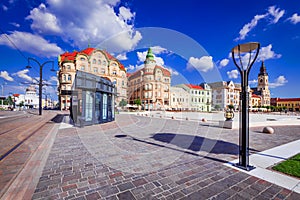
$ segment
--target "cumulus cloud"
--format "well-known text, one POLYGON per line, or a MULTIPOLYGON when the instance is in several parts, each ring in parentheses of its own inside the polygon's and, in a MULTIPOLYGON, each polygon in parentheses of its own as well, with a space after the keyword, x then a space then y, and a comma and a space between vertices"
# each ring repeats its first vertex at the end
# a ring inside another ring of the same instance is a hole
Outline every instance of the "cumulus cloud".
POLYGON ((281 54, 276 54, 272 49, 272 44, 267 45, 269 46, 263 47, 261 48, 259 53, 258 58, 259 61, 271 59, 276 59, 281 57, 281 54))
POLYGON ((21 78, 30 82, 32 82, 34 79, 27 74, 29 71, 28 69, 24 69, 24 70, 19 71, 13 74, 15 76, 17 76, 21 78))
POLYGON ((213 63, 212 56, 204 56, 200 58, 190 57, 188 61, 187 66, 186 65, 187 70, 191 70, 195 68, 200 71, 205 72, 209 71, 209 70, 213 69, 214 64, 213 63))
MULTIPOLYGON (((9 35, 8 36, 13 43, 22 51, 25 51, 33 54, 38 56, 51 57, 58 57, 56 56, 64 52, 63 51, 63 50, 54 43, 50 43, 46 40, 40 36, 25 32, 14 31, 9 35)), ((4 34, 0 35, 0 45, 5 45, 10 46, 10 47, 15 49, 15 46, 8 40, 4 34)))
POLYGON ((248 81, 249 85, 256 85, 258 82, 258 80, 256 79, 252 80, 250 80, 248 81))
POLYGON ((26 17, 27 20, 31 20, 30 19, 34 22, 31 24, 31 28, 41 34, 53 34, 62 32, 61 28, 59 26, 56 16, 48 12, 46 7, 45 4, 42 3, 38 8, 34 8, 34 9, 30 11, 30 15, 26 17))
POLYGON ((7 71, 1 71, 0 73, 0 77, 8 81, 14 81, 14 80, 9 74, 7 71))
POLYGON ((224 67, 228 65, 229 61, 229 59, 225 58, 226 59, 222 59, 220 62, 220 67, 224 67))
POLYGON ((126 53, 121 53, 123 54, 119 54, 115 57, 119 60, 127 60, 128 59, 126 55, 126 53))
POLYGON ((229 79, 237 79, 238 78, 238 74, 239 74, 238 70, 235 69, 235 70, 228 71, 227 74, 229 79))
POLYGON ((274 80, 276 81, 272 83, 269 83, 269 87, 272 88, 274 88, 279 87, 284 85, 289 81, 282 75, 278 77, 274 80))
POLYGON ((126 71, 134 71, 135 70, 135 66, 133 65, 129 65, 126 69, 126 71))
MULTIPOLYGON (((145 52, 137 52, 138 62, 140 63, 145 61, 147 53, 147 51, 143 51, 145 52)), ((154 56, 154 60, 155 60, 157 65, 162 66, 164 66, 164 62, 163 58, 155 55, 154 51, 152 51, 152 52, 154 56)))
POLYGON ((248 23, 243 26, 243 27, 239 32, 239 37, 236 38, 235 41, 240 40, 244 40, 250 31, 254 29, 257 25, 260 20, 265 19, 270 20, 271 22, 271 24, 276 24, 279 20, 284 15, 285 11, 286 10, 280 10, 280 8, 276 8, 276 6, 270 6, 268 9, 267 13, 259 15, 255 15, 253 19, 248 23))
POLYGON ((276 6, 270 6, 268 9, 268 14, 272 16, 271 20, 271 24, 272 23, 274 24, 278 22, 280 18, 284 15, 285 11, 286 10, 279 10, 281 9, 274 7, 276 6))
POLYGON ((47 0, 45 4, 40 4, 40 6, 31 10, 30 15, 26 18, 32 20, 32 29, 39 33, 54 33, 73 45, 80 48, 85 48, 89 42, 90 43, 99 48, 104 48, 110 52, 120 52, 133 49, 137 44, 141 40, 142 36, 140 32, 134 30, 133 22, 135 14, 128 8, 121 6, 116 12, 115 9, 119 4, 120 0, 109 0, 85 1, 84 3, 80 0, 66 0, 62 1, 52 0, 47 0))
POLYGON ((293 17, 288 18, 288 19, 291 23, 296 24, 300 22, 300 16, 296 13, 295 13, 291 16, 293 17))
POLYGON ((152 52, 157 55, 160 54, 165 53, 169 53, 169 51, 167 49, 160 46, 155 46, 151 47, 152 52))
POLYGON ((165 67, 170 71, 171 75, 178 76, 179 74, 179 72, 174 69, 170 67, 165 67))
POLYGON ((20 24, 13 22, 11 23, 10 24, 18 28, 20 27, 20 24))

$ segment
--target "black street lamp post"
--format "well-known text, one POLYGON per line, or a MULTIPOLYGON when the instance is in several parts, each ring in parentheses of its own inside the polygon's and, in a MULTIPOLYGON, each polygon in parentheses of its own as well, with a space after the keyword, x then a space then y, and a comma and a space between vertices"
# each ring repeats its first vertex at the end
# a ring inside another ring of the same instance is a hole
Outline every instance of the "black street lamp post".
POLYGON ((40 62, 33 58, 30 58, 29 56, 28 60, 28 66, 27 64, 26 68, 32 68, 29 64, 30 64, 30 60, 34 61, 38 64, 40 68, 39 75, 39 115, 42 115, 42 86, 43 88, 42 72, 44 65, 46 65, 48 63, 52 63, 52 67, 51 71, 55 71, 54 68, 54 61, 47 61, 41 64, 40 63, 40 62))
POLYGON ((233 60, 241 76, 241 82, 240 105, 241 109, 240 116, 239 139, 239 162, 236 166, 240 168, 249 171, 255 167, 249 165, 249 101, 248 80, 249 72, 257 57, 259 52, 260 46, 259 42, 249 42, 251 43, 240 44, 234 47, 231 51, 233 60), (238 66, 237 59, 240 61, 238 66))

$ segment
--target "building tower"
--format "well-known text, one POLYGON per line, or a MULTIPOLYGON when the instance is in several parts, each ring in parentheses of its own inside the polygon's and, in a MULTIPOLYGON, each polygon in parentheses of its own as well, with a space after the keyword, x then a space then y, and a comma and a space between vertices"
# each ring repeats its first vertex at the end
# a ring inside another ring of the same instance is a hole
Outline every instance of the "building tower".
POLYGON ((260 69, 260 73, 258 75, 258 83, 257 90, 260 94, 261 98, 261 106, 270 106, 270 94, 268 78, 268 74, 263 60, 260 69))

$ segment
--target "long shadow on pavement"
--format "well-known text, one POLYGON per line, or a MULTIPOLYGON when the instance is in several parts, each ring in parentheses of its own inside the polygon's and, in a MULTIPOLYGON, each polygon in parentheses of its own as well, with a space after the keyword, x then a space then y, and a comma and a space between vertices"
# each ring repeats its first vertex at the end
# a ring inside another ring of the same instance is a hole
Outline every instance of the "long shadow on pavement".
POLYGON ((238 153, 239 146, 233 143, 228 142, 220 140, 216 140, 202 137, 200 136, 186 135, 182 134, 166 133, 158 133, 152 136, 153 139, 161 142, 168 143, 178 146, 178 147, 194 151, 205 151, 209 153, 220 154, 226 154, 237 155, 238 153), (187 143, 185 142, 188 141, 187 143))

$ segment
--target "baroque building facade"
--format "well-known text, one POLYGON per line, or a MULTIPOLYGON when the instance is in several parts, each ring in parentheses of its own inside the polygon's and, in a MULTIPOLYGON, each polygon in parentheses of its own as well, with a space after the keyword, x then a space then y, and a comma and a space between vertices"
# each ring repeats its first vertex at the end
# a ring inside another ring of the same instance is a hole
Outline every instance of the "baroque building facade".
POLYGON ((87 72, 99 76, 104 77, 108 79, 114 83, 116 91, 116 96, 115 103, 117 106, 122 99, 127 100, 127 82, 126 71, 123 65, 114 57, 104 50, 89 47, 89 48, 82 50, 83 51, 66 52, 60 55, 58 59, 59 65, 59 69, 58 76, 59 84, 58 89, 60 106, 61 110, 67 110, 70 108, 71 94, 72 86, 75 79, 76 72, 77 70, 87 72))
POLYGON ((210 112, 211 110, 211 104, 212 96, 211 89, 209 85, 205 83, 204 83, 200 85, 186 84, 181 84, 173 87, 176 88, 180 88, 184 89, 186 92, 185 98, 178 97, 183 95, 175 92, 182 92, 179 90, 174 90, 171 94, 172 110, 174 105, 175 110, 178 104, 184 106, 183 110, 197 111, 206 112, 210 112))
POLYGON ((136 99, 141 101, 141 105, 144 109, 148 110, 152 110, 169 109, 170 105, 170 94, 171 74, 169 70, 161 66, 157 65, 152 52, 151 48, 149 48, 145 59, 143 68, 131 74, 128 74, 128 99, 130 104, 135 104, 136 99))

